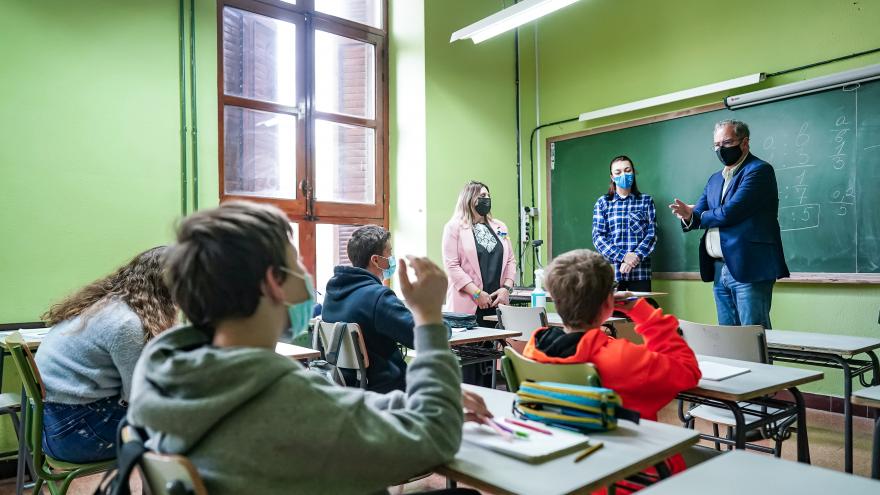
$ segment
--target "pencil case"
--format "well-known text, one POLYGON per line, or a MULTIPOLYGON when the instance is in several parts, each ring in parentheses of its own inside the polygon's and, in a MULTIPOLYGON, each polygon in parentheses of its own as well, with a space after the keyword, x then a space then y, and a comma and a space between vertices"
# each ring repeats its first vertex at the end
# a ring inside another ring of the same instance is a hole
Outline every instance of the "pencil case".
POLYGON ((514 410, 517 414, 524 418, 545 423, 549 425, 575 429, 579 431, 602 431, 616 429, 618 419, 626 419, 639 423, 639 413, 622 407, 622 400, 613 390, 606 388, 541 381, 543 382, 523 382, 516 395, 514 410))

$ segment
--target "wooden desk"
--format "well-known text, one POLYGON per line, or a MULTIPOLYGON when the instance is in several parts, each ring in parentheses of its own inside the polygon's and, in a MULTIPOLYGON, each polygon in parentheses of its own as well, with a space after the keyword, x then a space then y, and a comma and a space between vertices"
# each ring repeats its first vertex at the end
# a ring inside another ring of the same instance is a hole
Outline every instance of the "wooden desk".
MULTIPOLYGON (((750 372, 720 381, 700 380, 696 388, 681 393, 677 396, 683 400, 695 403, 730 409, 736 421, 734 446, 739 449, 745 448, 746 426, 742 402, 779 409, 777 413, 769 413, 765 415, 752 409, 747 412, 764 417, 747 425, 749 429, 755 429, 789 416, 793 413, 797 413, 797 429, 798 461, 809 463, 809 455, 805 409, 803 398, 796 386, 820 380, 824 377, 822 372, 707 356, 697 355, 699 360, 711 361, 737 367, 749 368, 750 372), (764 396, 787 389, 794 397, 795 405, 774 399, 765 398, 764 396)), ((700 437, 729 444, 729 440, 708 435, 700 437)))
MULTIPOLYGON (((464 442, 452 462, 435 470, 451 480, 459 481, 492 493, 559 495, 573 493, 585 493, 614 483, 649 467, 697 442, 698 436, 696 431, 644 420, 637 425, 627 421, 620 421, 616 430, 610 432, 592 433, 590 437, 604 443, 604 447, 578 464, 574 464, 577 452, 536 464, 528 463, 464 442)), ((463 388, 480 394, 496 418, 509 417, 515 394, 463 384, 463 388)))
POLYGON ((640 495, 675 495, 697 493, 710 493, 714 495, 741 495, 747 493, 765 493, 777 495, 825 495, 829 493, 852 494, 873 494, 880 493, 880 483, 863 477, 849 475, 827 469, 775 458, 771 456, 741 451, 733 451, 723 454, 640 491, 640 495))
POLYGON ((880 479, 880 386, 876 386, 867 389, 863 389, 853 393, 851 400, 853 404, 866 406, 877 410, 877 415, 875 422, 873 435, 872 462, 871 477, 875 479, 880 479))
POLYGON ((862 386, 880 385, 880 363, 874 351, 880 347, 880 338, 862 337, 782 330, 766 330, 766 336, 769 354, 772 361, 795 363, 842 370, 844 385, 844 471, 851 473, 853 465, 853 419, 851 407, 852 387, 853 381, 857 376, 862 386), (866 378, 868 371, 872 371, 872 378, 870 382, 866 378), (854 357, 861 354, 867 355, 868 360, 854 357))
POLYGON ((320 357, 320 352, 313 349, 285 343, 277 342, 275 347, 275 351, 277 354, 297 360, 306 360, 315 359, 320 357))

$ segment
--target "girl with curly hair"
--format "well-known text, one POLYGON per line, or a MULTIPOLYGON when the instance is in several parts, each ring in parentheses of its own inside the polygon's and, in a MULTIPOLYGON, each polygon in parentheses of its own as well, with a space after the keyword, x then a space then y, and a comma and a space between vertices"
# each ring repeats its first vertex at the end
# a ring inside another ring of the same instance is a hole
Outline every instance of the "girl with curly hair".
POLYGON ((167 248, 163 246, 145 251, 111 274, 82 288, 48 310, 42 317, 52 329, 43 341, 36 356, 36 362, 45 386, 45 404, 43 414, 43 448, 48 455, 59 460, 78 463, 96 462, 114 457, 117 426, 126 413, 134 367, 146 343, 175 323, 177 311, 163 280, 162 257, 167 248))

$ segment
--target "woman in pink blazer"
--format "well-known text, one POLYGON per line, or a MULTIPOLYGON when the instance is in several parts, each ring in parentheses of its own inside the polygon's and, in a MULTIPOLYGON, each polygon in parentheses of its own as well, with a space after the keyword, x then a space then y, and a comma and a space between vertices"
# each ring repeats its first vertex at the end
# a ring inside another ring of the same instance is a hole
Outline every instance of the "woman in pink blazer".
POLYGON ((447 295, 447 311, 476 314, 480 325, 484 326, 483 317, 493 314, 499 304, 508 304, 516 273, 516 264, 506 225, 491 216, 491 199, 488 187, 480 181, 470 181, 460 193, 454 215, 445 226, 442 245, 444 262, 449 281, 447 295))

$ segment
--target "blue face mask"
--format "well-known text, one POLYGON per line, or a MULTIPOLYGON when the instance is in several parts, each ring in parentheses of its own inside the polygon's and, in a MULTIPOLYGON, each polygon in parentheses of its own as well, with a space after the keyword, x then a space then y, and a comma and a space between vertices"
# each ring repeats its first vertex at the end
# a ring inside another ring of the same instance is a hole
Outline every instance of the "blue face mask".
POLYGON ((617 187, 624 189, 629 189, 632 185, 634 181, 634 174, 630 173, 625 173, 618 176, 613 176, 612 178, 617 187))
POLYGON ((300 278, 304 281, 308 295, 307 300, 294 304, 288 304, 288 312, 290 319, 290 326, 292 333, 292 339, 308 331, 309 324, 315 304, 315 290, 310 275, 307 274, 303 275, 282 267, 282 271, 300 278))
POLYGON ((382 257, 388 261, 388 268, 383 269, 383 280, 388 280, 392 278, 396 272, 397 266, 397 261, 394 255, 389 256, 388 258, 382 257))

